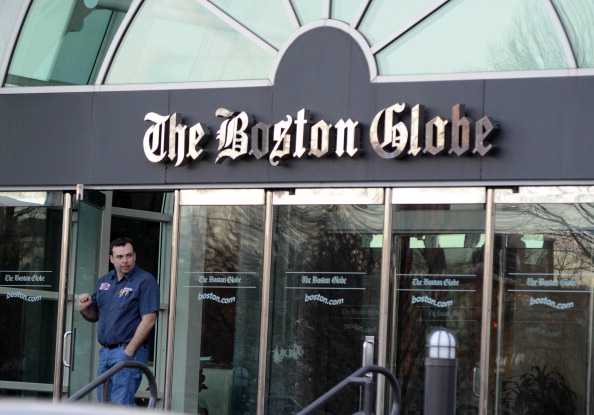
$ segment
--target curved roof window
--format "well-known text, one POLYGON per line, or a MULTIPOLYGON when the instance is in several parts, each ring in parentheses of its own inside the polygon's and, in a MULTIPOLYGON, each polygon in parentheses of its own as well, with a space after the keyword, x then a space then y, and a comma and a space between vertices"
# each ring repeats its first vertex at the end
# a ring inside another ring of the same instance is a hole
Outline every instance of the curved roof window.
POLYGON ((449 2, 406 31, 377 55, 380 73, 394 74, 443 73, 555 69, 572 67, 572 58, 566 55, 559 37, 551 20, 551 16, 540 0, 499 0, 495 2, 488 0, 461 0, 449 2))
POLYGON ((295 37, 307 30, 330 22, 353 35, 370 58, 371 73, 381 78, 398 75, 435 74, 587 68, 594 68, 594 2, 586 0, 242 0, 33 0, 9 67, 5 85, 109 84, 253 80, 273 80, 275 65, 295 37))
POLYGON ((567 33, 577 61, 577 67, 590 68, 594 68, 594 2, 579 0, 555 0, 553 3, 559 14, 564 29, 567 33))
POLYGON ((104 56, 132 0, 37 0, 32 2, 14 52, 5 80, 5 86, 32 86, 93 84, 104 56))
POLYGON ((371 46, 394 41, 395 36, 410 26, 421 20, 435 8, 437 4, 444 3, 433 0, 417 0, 413 1, 405 0, 397 0, 385 1, 372 1, 362 18, 358 29, 367 39, 371 46))
POLYGON ((289 41, 306 26, 332 19, 340 21, 363 36, 362 48, 366 48, 375 59, 378 76, 559 69, 594 66, 592 42, 594 35, 594 2, 586 0, 415 0, 249 0, 236 1, 224 0, 145 0, 110 69, 106 83, 171 82, 257 79, 270 79, 274 63, 289 41))
POLYGON ((134 20, 118 51, 106 79, 106 83, 146 83, 262 79, 267 79, 277 49, 291 33, 291 26, 287 24, 282 3, 277 0, 242 0, 232 7, 231 1, 161 0, 146 0, 134 20), (268 13, 256 13, 252 11, 266 9, 268 13))

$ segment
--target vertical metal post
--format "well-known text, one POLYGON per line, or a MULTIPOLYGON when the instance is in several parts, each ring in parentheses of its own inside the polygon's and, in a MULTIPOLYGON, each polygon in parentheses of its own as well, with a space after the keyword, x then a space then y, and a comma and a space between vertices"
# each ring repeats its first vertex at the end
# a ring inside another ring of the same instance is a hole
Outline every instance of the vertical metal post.
MULTIPOLYGON (((359 408, 363 410, 365 414, 371 413, 373 407, 372 403, 373 395, 373 389, 369 387, 373 380, 374 375, 371 371, 364 375, 371 381, 364 384, 363 390, 360 394, 360 399, 359 408)), ((362 367, 371 366, 374 364, 375 347, 375 336, 366 336, 363 344, 362 363, 362 367)))
POLYGON ((109 393, 109 386, 111 379, 107 379, 102 383, 101 398, 101 402, 105 403, 108 401, 109 393))
POLYGON ((257 415, 263 415, 265 412, 265 402, 267 357, 268 337, 268 327, 270 300, 271 278, 272 235, 273 213, 273 192, 267 190, 266 194, 265 219, 265 230, 264 253, 263 270, 261 315, 260 330, 260 340, 259 363, 258 379, 257 400, 257 415))
POLYGON ((180 199, 180 190, 174 191, 174 208, 172 228, 171 277, 170 276, 169 308, 167 333, 166 360, 166 367, 164 391, 164 410, 171 410, 172 387, 174 348, 175 322, 175 313, 176 297, 178 281, 178 266, 179 244, 180 199))
POLYGON ((493 272, 494 244, 494 189, 487 189, 486 210, 485 240, 484 255, 483 286, 483 291, 482 295, 483 301, 481 331, 480 381, 479 398, 479 415, 487 415, 487 409, 488 386, 489 374, 489 358, 490 336, 491 319, 493 272))
MULTIPOLYGON (((384 222, 382 252, 379 315, 378 346, 377 365, 385 368, 387 364, 388 331, 390 284, 391 255, 392 243, 392 189, 388 188, 384 190, 384 222)), ((382 377, 377 378, 377 394, 376 413, 380 414, 384 412, 385 379, 382 377)))
MULTIPOLYGON (((590 352, 586 361, 587 373, 586 380, 586 391, 592 390, 592 362, 593 338, 593 331, 592 324, 588 324, 588 349, 590 352)), ((588 315, 591 319, 594 314, 594 292, 590 291, 590 297, 589 301, 590 305, 588 308, 588 315)), ((591 406, 592 408, 592 394, 588 393, 586 395, 586 413, 588 414, 592 413, 591 406)), ((594 253, 590 251, 590 258, 594 257, 594 253)))
POLYGON ((68 193, 64 193, 63 204, 62 235, 62 239, 60 263, 60 270, 58 294, 58 310, 56 334, 57 343, 55 353, 53 400, 57 401, 61 398, 63 378, 63 368, 62 368, 64 344, 63 335, 65 328, 66 303, 67 297, 68 263, 68 256, 70 233, 70 223, 72 203, 72 196, 68 193))
MULTIPOLYGON (((364 384, 364 402, 363 409, 365 415, 373 415, 373 395, 375 382, 372 379, 364 384)), ((371 374, 371 378, 375 376, 374 374, 371 374)))

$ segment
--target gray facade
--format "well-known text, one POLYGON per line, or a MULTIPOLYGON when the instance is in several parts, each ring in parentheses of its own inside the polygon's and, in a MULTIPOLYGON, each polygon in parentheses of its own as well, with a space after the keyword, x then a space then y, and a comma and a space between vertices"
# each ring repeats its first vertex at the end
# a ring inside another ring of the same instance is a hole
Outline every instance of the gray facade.
POLYGON ((594 128, 591 107, 594 96, 594 76, 405 82, 372 82, 365 58, 357 43, 345 32, 332 28, 319 28, 302 35, 285 53, 276 70, 274 85, 152 90, 92 90, 80 92, 35 93, 6 89, 0 95, 0 183, 4 186, 69 186, 81 183, 91 186, 138 185, 195 185, 220 186, 256 184, 266 187, 321 185, 367 185, 432 183, 436 185, 458 183, 502 184, 587 182, 592 179, 590 158, 594 144, 587 136, 594 128), (343 157, 287 159, 272 167, 267 158, 247 158, 216 163, 217 146, 216 134, 223 120, 214 115, 218 108, 245 112, 259 122, 273 125, 304 108, 311 111, 312 124, 322 120, 332 124, 341 119, 359 121, 361 155, 357 158, 343 157), (486 115, 499 126, 491 141, 496 150, 482 157, 477 154, 465 156, 449 154, 384 159, 375 152, 370 143, 370 125, 378 112, 397 103, 422 104, 426 110, 425 121, 437 116, 452 121, 452 106, 465 104, 467 117, 475 121, 486 115), (185 126, 200 123, 211 132, 205 147, 208 157, 183 166, 149 163, 142 150, 143 136, 151 124, 143 119, 149 111, 165 115, 181 112, 185 126))

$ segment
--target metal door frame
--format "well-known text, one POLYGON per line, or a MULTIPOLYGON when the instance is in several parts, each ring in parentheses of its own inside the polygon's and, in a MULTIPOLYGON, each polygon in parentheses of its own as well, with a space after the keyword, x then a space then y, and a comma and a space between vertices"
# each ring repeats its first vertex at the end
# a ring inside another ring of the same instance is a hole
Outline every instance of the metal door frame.
MULTIPOLYGON (((389 305, 389 282, 391 239, 391 205, 392 189, 388 188, 311 188, 269 191, 271 206, 266 206, 270 213, 267 217, 267 237, 268 249, 266 253, 268 301, 269 301, 271 261, 273 206, 286 205, 353 205, 357 204, 376 205, 384 205, 384 225, 382 241, 382 263, 380 279, 380 293, 378 325, 378 333, 374 343, 378 345, 377 358, 378 365, 385 366, 387 351, 388 313, 389 305)), ((265 382, 267 348, 268 346, 267 336, 261 344, 260 374, 265 382)), ((384 378, 379 376, 377 392, 377 413, 382 413, 384 401, 384 378)), ((264 415, 265 386, 263 382, 258 395, 259 402, 257 415, 264 415)), ((269 317, 268 305, 266 305, 266 323, 269 317)))
MULTIPOLYGON (((489 332, 488 328, 492 281, 492 253, 493 247, 492 214, 492 190, 485 187, 412 187, 410 188, 392 188, 392 197, 389 209, 394 205, 413 204, 484 204, 486 218, 484 231, 485 235, 483 278, 483 300, 481 316, 481 348, 480 355, 481 367, 489 367, 482 364, 485 359, 488 363, 488 343, 489 332)), ((478 407, 482 409, 483 398, 487 395, 481 390, 478 407)), ((484 383, 482 376, 489 372, 481 371, 481 389, 484 383)), ((387 233, 391 234, 391 223, 387 233)))
MULTIPOLYGON (((64 336, 67 327, 72 318, 68 311, 69 303, 75 300, 68 297, 74 283, 75 259, 74 244, 74 224, 75 216, 73 212, 75 202, 84 200, 85 185, 78 184, 75 192, 63 191, 63 228, 61 252, 58 324, 57 323, 53 399, 55 401, 62 399, 66 391, 64 383, 66 379, 63 372, 65 359, 71 351, 65 343, 64 336)), ((106 254, 99 254, 99 268, 96 272, 101 276, 109 270, 109 259, 107 254, 110 244, 111 220, 112 216, 126 217, 134 219, 148 220, 165 224, 171 222, 170 215, 162 213, 117 207, 113 207, 113 192, 126 189, 94 190, 105 194, 105 203, 101 225, 100 250, 106 254)), ((165 371, 166 355, 160 357, 158 365, 155 369, 161 372, 165 371)), ((172 238, 171 233, 162 235, 162 242, 159 255, 165 255, 163 248, 166 244, 162 244, 172 238)), ((98 354, 93 352, 90 358, 94 360, 94 366, 97 367, 98 361, 98 354)), ((163 344, 167 341, 160 334, 156 340, 157 345, 163 344)), ((168 304, 161 300, 161 311, 165 310, 168 304)), ((158 383, 164 382, 165 377, 161 375, 157 378, 158 383)), ((166 276, 164 265, 161 265, 159 271, 166 276)), ((154 192, 166 194, 173 192, 164 190, 154 192)), ((158 322, 167 322, 167 318, 160 318, 158 322)), ((163 396, 159 393, 159 401, 163 396)), ((175 261, 171 260, 173 268, 175 261)), ((144 393, 148 396, 148 392, 138 391, 144 393)))
MULTIPOLYGON (((173 356, 174 346, 176 294, 178 281, 180 207, 190 205, 213 205, 217 206, 234 205, 263 205, 265 208, 262 293, 260 339, 258 384, 257 397, 257 415, 263 415, 265 410, 266 376, 270 301, 272 245, 273 207, 279 205, 291 205, 295 204, 310 205, 337 204, 384 204, 388 212, 390 190, 381 188, 312 188, 310 189, 274 190, 256 189, 192 189, 176 190, 173 223, 171 280, 169 304, 170 310, 168 321, 167 348, 164 401, 164 409, 170 409, 172 401, 173 356)), ((387 296, 381 300, 385 303, 380 305, 380 330, 387 331, 387 313, 388 303, 387 296)), ((388 284, 388 266, 383 264, 381 280, 382 287, 388 284)), ((390 257, 384 249, 382 260, 390 257)), ((391 237, 384 232, 384 242, 391 237)), ((379 357, 380 361, 386 358, 379 357)))
MULTIPOLYGON (((178 273, 179 255, 180 219, 181 206, 198 206, 202 205, 215 206, 242 205, 259 205, 266 206, 266 214, 268 215, 268 196, 263 189, 185 189, 174 191, 174 203, 171 250, 171 268, 169 292, 169 310, 167 332, 164 401, 164 410, 170 410, 172 402, 172 389, 173 371, 176 310, 177 302, 176 295, 179 282, 178 273)), ((266 258, 270 256, 265 254, 264 262, 262 293, 262 302, 267 301, 269 273, 266 258)), ((265 253, 270 240, 268 218, 266 218, 265 227, 266 227, 264 251, 265 253)), ((260 341, 265 343, 267 331, 263 329, 265 323, 261 321, 260 341)), ((262 303, 261 316, 267 315, 268 309, 268 304, 262 303)), ((258 375, 258 381, 260 381, 261 369, 258 375)), ((262 387, 258 384, 258 394, 262 387)), ((260 358, 262 353, 260 349, 260 358)))
MULTIPOLYGON (((261 203, 265 205, 265 236, 264 249, 261 321, 258 385, 258 415, 264 414, 265 399, 269 308, 271 281, 273 207, 279 205, 302 204, 354 204, 361 203, 384 204, 385 213, 384 220, 380 309, 378 335, 381 339, 378 343, 378 365, 386 365, 389 303, 389 285, 391 265, 391 249, 392 207, 396 204, 452 204, 483 203, 486 211, 483 280, 483 299, 481 319, 481 341, 480 362, 482 369, 480 375, 479 415, 487 415, 489 387, 490 333, 490 324, 492 304, 493 265, 495 222, 495 205, 499 203, 594 203, 594 187, 584 186, 527 186, 523 187, 418 187, 346 188, 342 189, 328 188, 317 188, 281 190, 251 189, 232 189, 176 190, 172 238, 172 256, 168 327, 166 376, 165 381, 165 408, 171 408, 171 388, 173 353, 173 337, 175 329, 175 294, 177 286, 177 270, 179 247, 179 206, 210 200, 207 204, 230 205, 261 203), (251 198, 257 193, 257 203, 251 198)), ((383 409, 384 387, 379 387, 377 414, 383 409)))
MULTIPOLYGON (((484 277, 488 284, 484 284, 481 344, 481 364, 479 408, 479 415, 488 415, 488 409, 490 352, 497 352, 489 350, 490 340, 490 333, 489 326, 491 322, 492 296, 494 248, 495 230, 495 205, 500 204, 530 204, 534 203, 553 204, 569 204, 594 203, 594 186, 521 186, 517 187, 487 188, 487 210, 484 277)), ((592 367, 591 362, 588 368, 588 383, 586 391, 592 388, 592 367)), ((592 398, 589 393, 586 397, 587 414, 592 406, 592 398)), ((591 345, 593 343, 592 332, 589 336, 591 345)))
MULTIPOLYGON (((485 187, 462 188, 458 187, 445 188, 302 188, 286 190, 244 189, 214 189, 176 190, 173 224, 172 259, 170 297, 170 312, 168 322, 167 357, 164 400, 164 408, 171 408, 172 391, 171 391, 175 326, 176 289, 178 284, 179 233, 180 207, 188 205, 214 205, 265 204, 265 230, 260 340, 257 404, 257 415, 263 415, 265 410, 266 377, 271 278, 273 207, 280 205, 369 204, 384 205, 384 219, 382 261, 380 284, 381 294, 379 305, 378 350, 377 357, 378 365, 385 366, 387 358, 387 342, 389 311, 389 293, 391 262, 392 210, 393 204, 415 204, 438 203, 445 204, 486 203, 485 187)), ((376 413, 382 413, 385 393, 383 379, 379 378, 376 413)))

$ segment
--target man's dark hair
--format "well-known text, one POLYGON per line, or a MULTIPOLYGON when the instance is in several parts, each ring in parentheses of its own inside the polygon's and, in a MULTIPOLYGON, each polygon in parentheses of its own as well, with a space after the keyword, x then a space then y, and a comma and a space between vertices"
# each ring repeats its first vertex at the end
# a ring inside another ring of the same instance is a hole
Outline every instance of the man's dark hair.
POLYGON ((119 237, 112 241, 110 245, 110 255, 113 255, 113 248, 117 246, 124 246, 127 244, 133 245, 132 246, 134 252, 134 245, 130 237, 119 237))

